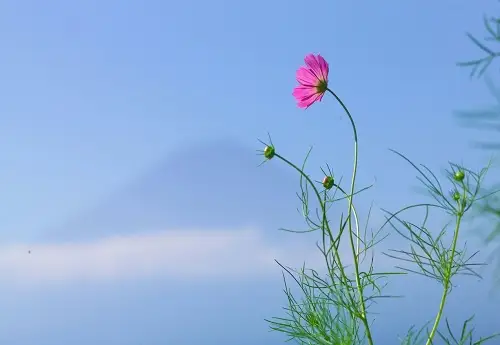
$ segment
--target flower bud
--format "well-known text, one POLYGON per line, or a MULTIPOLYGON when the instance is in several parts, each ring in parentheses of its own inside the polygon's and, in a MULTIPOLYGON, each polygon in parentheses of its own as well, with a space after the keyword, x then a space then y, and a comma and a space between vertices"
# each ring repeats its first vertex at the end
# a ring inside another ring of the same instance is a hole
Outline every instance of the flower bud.
POLYGON ((457 191, 455 191, 452 196, 453 198, 453 200, 458 201, 460 200, 461 196, 459 192, 457 191))
POLYGON ((464 180, 465 174, 463 170, 459 170, 455 172, 454 177, 455 181, 460 182, 462 182, 464 180))
POLYGON ((322 182, 324 188, 328 190, 332 188, 334 185, 334 180, 332 176, 325 176, 322 182))
POLYGON ((269 160, 273 158, 275 155, 275 148, 272 146, 266 146, 263 152, 264 153, 264 157, 269 160))

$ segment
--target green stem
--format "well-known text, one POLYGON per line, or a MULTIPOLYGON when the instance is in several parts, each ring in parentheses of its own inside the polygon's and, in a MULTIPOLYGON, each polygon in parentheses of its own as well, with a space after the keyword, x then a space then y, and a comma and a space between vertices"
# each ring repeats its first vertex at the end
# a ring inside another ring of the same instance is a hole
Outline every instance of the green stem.
POLYGON ((456 225, 453 239, 451 251, 451 255, 444 278, 443 291, 437 314, 432 328, 427 340, 426 345, 431 345, 436 332, 443 314, 444 307, 449 293, 449 289, 451 281, 451 273, 456 252, 456 246, 458 241, 458 237, 461 221, 463 216, 463 212, 462 207, 457 215, 456 225))
MULTIPOLYGON (((331 93, 342 107, 348 116, 352 126, 354 138, 354 161, 350 192, 348 196, 348 217, 347 215, 350 242, 353 256, 354 263, 356 284, 360 301, 361 315, 361 319, 364 325, 369 345, 373 345, 373 341, 370 328, 368 322, 366 312, 366 308, 363 291, 360 279, 359 260, 359 243, 358 241, 355 247, 352 228, 352 217, 353 199, 358 163, 358 138, 355 123, 348 109, 339 97, 331 90, 327 88, 327 92, 331 93)), ((357 242, 359 239, 359 233, 357 233, 357 242)), ((358 228, 356 232, 359 232, 358 228)))
MULTIPOLYGON (((323 231, 326 231, 328 233, 331 243, 335 243, 326 214, 327 211, 325 203, 322 199, 320 194, 313 182, 307 174, 294 164, 285 158, 278 154, 275 154, 275 156, 299 172, 299 173, 309 184, 312 187, 320 205, 323 216, 322 222, 324 227, 323 231)), ((338 265, 341 275, 343 282, 346 286, 349 284, 349 280, 343 266, 338 250, 335 247, 334 253, 335 259, 338 265)), ((350 302, 354 304, 354 296, 352 296, 351 291, 347 290, 350 302)), ((348 194, 344 192, 340 186, 335 185, 339 190, 348 197, 348 194)), ((357 220, 356 212, 354 210, 354 214, 357 220)))

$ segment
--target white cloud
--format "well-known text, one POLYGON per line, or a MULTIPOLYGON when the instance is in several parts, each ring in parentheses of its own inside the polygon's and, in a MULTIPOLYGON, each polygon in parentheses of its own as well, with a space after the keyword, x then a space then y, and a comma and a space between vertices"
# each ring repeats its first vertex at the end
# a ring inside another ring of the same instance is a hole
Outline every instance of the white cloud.
POLYGON ((253 279, 278 274, 279 269, 273 259, 279 260, 287 265, 301 266, 304 260, 308 263, 314 264, 318 257, 317 249, 309 243, 299 242, 285 242, 279 245, 272 245, 267 242, 261 232, 253 229, 235 230, 199 231, 195 230, 169 231, 141 234, 123 237, 110 237, 87 243, 31 244, 7 245, 0 248, 0 275, 4 283, 58 283, 72 281, 105 280, 113 280, 155 277, 164 277, 178 280, 206 278, 245 279, 253 279))

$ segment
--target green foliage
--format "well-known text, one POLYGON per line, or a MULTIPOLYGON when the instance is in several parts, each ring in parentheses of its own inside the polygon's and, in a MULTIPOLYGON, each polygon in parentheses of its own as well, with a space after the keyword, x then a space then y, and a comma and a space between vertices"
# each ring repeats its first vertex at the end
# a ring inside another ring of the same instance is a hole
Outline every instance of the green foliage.
POLYGON ((459 66, 464 67, 471 68, 471 77, 481 77, 490 66, 495 59, 500 56, 500 52, 490 46, 493 44, 500 44, 500 18, 492 16, 490 17, 484 15, 483 22, 487 33, 482 42, 471 34, 466 32, 467 37, 486 55, 481 58, 479 58, 465 62, 458 63, 459 66))
POLYGON ((309 229, 303 230, 282 229, 294 233, 319 232, 317 247, 322 256, 324 267, 320 270, 303 267, 299 270, 287 267, 278 262, 284 272, 285 292, 288 304, 284 309, 285 315, 267 320, 272 330, 286 334, 289 340, 294 340, 301 344, 341 345, 374 344, 371 330, 373 323, 369 309, 377 299, 396 297, 383 294, 383 290, 390 276, 403 274, 414 273, 436 280, 443 286, 441 299, 431 327, 424 336, 412 328, 401 342, 405 345, 415 345, 424 340, 426 345, 431 345, 438 336, 447 341, 439 329, 448 297, 452 290, 454 277, 461 274, 479 276, 474 267, 480 264, 471 261, 477 252, 469 255, 466 247, 459 248, 459 236, 462 219, 473 206, 488 196, 481 194, 481 186, 488 167, 477 172, 451 162, 442 182, 426 165, 417 165, 400 153, 393 151, 411 165, 418 173, 417 177, 432 198, 433 203, 422 203, 405 207, 394 213, 386 211, 386 222, 376 231, 368 231, 368 218, 365 228, 361 229, 354 197, 372 186, 355 189, 358 160, 357 132, 354 120, 346 106, 334 92, 328 89, 341 106, 351 121, 354 139, 354 163, 352 177, 349 189, 342 187, 342 180, 336 182, 332 168, 322 169, 323 180, 314 180, 306 171, 306 165, 311 149, 300 167, 283 157, 269 138, 269 143, 261 142, 266 148, 259 153, 264 157, 263 164, 272 158, 282 161, 300 175, 300 191, 297 195, 301 204, 301 212, 309 229), (390 226, 409 243, 409 250, 396 249, 384 254, 407 264, 413 264, 413 268, 397 266, 395 272, 380 272, 375 269, 373 247, 383 240, 382 231, 386 226, 390 226), (448 215, 453 228, 444 227, 437 232, 428 225, 429 209, 434 209, 448 215), (403 218, 405 211, 422 208, 426 211, 423 221, 417 224, 403 218), (330 217, 333 204, 347 200, 347 211, 339 215, 339 221, 333 222, 330 217), (298 287, 299 298, 293 293, 286 280, 288 275, 298 287), (341 250, 341 244, 346 244, 351 254, 351 265, 346 265, 345 250, 341 250), (269 147, 273 148, 273 156, 265 155, 269 147))
MULTIPOLYGON (((486 34, 482 42, 468 33, 466 34, 478 48, 487 55, 482 58, 463 63, 457 65, 464 67, 471 68, 471 76, 481 77, 500 54, 498 47, 494 48, 491 46, 500 44, 500 17, 494 16, 485 16, 483 20, 486 34)), ((457 112, 457 116, 467 127, 496 132, 500 132, 500 91, 491 80, 486 78, 485 80, 491 94, 495 99, 497 104, 489 109, 457 112)), ((496 195, 492 195, 477 204, 476 213, 491 225, 485 238, 486 244, 494 244, 500 242, 500 198, 496 195)), ((500 150, 500 140, 492 142, 482 142, 476 143, 476 146, 482 149, 491 149, 496 151, 500 150)), ((500 244, 498 244, 495 254, 493 258, 497 260, 497 271, 500 272, 500 244)), ((490 190, 495 190, 497 187, 490 187, 490 190)), ((500 277, 497 282, 500 283, 500 277)))
MULTIPOLYGON (((309 229, 303 230, 281 229, 293 233, 319 232, 317 247, 322 256, 324 267, 320 270, 303 267, 297 270, 278 263, 283 270, 284 290, 288 304, 284 309, 285 315, 267 320, 272 330, 284 333, 289 340, 294 340, 301 344, 341 345, 374 344, 372 333, 373 321, 369 311, 373 303, 379 299, 399 296, 384 295, 383 290, 390 276, 413 273, 438 281, 442 287, 442 295, 434 318, 419 329, 412 326, 400 341, 401 345, 430 345, 439 340, 446 345, 478 345, 500 336, 500 333, 474 340, 474 328, 470 326, 473 317, 465 320, 458 335, 453 330, 444 314, 455 276, 462 275, 480 277, 475 268, 483 263, 473 261, 478 251, 470 254, 465 245, 461 246, 459 238, 463 218, 472 210, 495 220, 496 227, 487 235, 486 242, 500 240, 500 196, 483 188, 483 180, 490 165, 478 172, 450 162, 444 181, 438 178, 426 165, 417 165, 400 153, 393 151, 412 166, 417 172, 417 177, 433 201, 407 206, 394 213, 383 209, 386 214, 386 222, 376 231, 368 231, 369 213, 362 231, 354 197, 372 186, 356 189, 356 179, 358 163, 358 138, 354 120, 346 106, 331 88, 322 91, 332 95, 347 115, 351 123, 354 141, 354 164, 349 189, 342 187, 342 180, 337 181, 331 168, 322 169, 323 180, 314 180, 306 171, 306 163, 311 150, 300 167, 281 156, 271 140, 260 153, 264 156, 263 164, 273 158, 283 162, 300 175, 300 191, 297 195, 301 204, 301 212, 309 229), (402 263, 394 272, 375 271, 373 247, 384 239, 381 231, 387 227, 398 234, 409 244, 407 249, 396 248, 383 254, 402 263), (450 220, 445 226, 435 229, 429 222, 431 210, 439 211, 447 215, 450 220), (347 200, 347 210, 339 214, 339 221, 331 221, 332 204, 347 200), (407 212, 417 209, 424 209, 424 218, 419 222, 414 222, 404 217, 407 212), (345 252, 340 246, 346 243, 351 254, 350 266, 346 264, 345 252), (291 277, 298 290, 294 293, 287 283, 287 277, 291 277)), ((487 35, 482 41, 467 32, 468 38, 483 52, 483 57, 457 64, 471 70, 471 77, 482 77, 500 54, 493 46, 500 43, 500 17, 484 17, 484 24, 487 35)), ((459 118, 479 127, 500 131, 500 96, 500 92, 492 92, 496 98, 499 106, 490 110, 458 113, 459 118)), ((500 149, 500 144, 482 143, 480 147, 500 149)), ((495 89, 490 81, 490 90, 495 89)))
POLYGON ((438 331, 439 336, 443 341, 447 345, 479 345, 484 343, 487 341, 500 336, 500 333, 494 334, 485 338, 481 337, 474 342, 473 337, 474 328, 468 326, 474 317, 471 317, 463 323, 460 334, 460 337, 457 337, 452 331, 448 320, 446 320, 446 329, 448 334, 446 335, 443 333, 438 331))

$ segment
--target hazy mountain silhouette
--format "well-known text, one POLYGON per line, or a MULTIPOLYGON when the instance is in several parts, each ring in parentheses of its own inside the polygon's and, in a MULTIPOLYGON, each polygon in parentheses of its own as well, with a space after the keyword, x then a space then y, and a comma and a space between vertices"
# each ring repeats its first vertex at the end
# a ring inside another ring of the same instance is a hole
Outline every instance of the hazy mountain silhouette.
POLYGON ((146 231, 159 231, 167 229, 192 228, 230 228, 250 225, 262 227, 276 235, 279 227, 290 226, 290 216, 294 216, 299 202, 295 196, 298 189, 298 176, 278 161, 272 161, 258 168, 263 157, 256 154, 255 148, 245 147, 234 141, 217 140, 201 145, 181 148, 178 152, 171 155, 149 172, 133 181, 125 188, 114 193, 110 197, 86 212, 44 233, 43 240, 88 240, 109 235, 124 235, 146 231))

